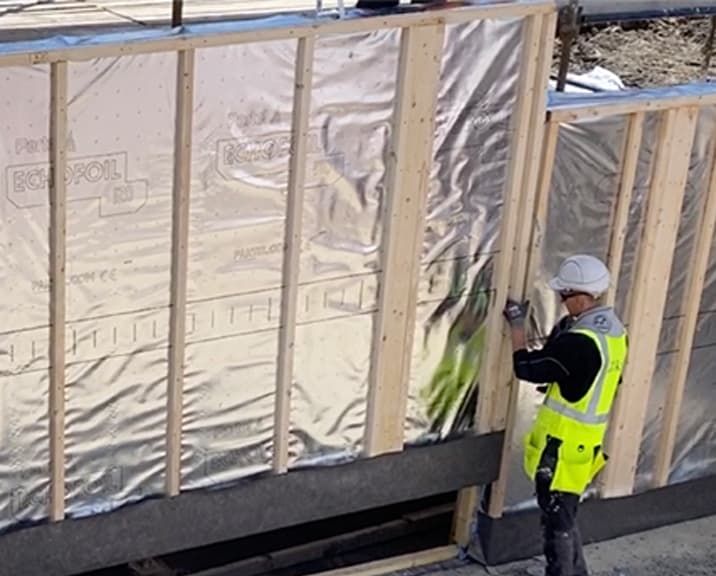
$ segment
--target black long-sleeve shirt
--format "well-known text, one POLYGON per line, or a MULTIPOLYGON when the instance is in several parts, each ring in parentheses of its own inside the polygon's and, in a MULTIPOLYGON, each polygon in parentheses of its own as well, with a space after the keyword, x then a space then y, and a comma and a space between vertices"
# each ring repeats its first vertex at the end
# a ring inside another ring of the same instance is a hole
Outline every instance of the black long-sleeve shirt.
POLYGON ((514 372, 519 379, 538 384, 544 384, 556 382, 559 387, 561 395, 569 402, 579 402, 589 390, 601 367, 601 355, 593 340, 583 334, 567 331, 568 319, 564 318, 553 329, 542 349, 530 351, 523 349, 515 351, 513 355, 514 372))

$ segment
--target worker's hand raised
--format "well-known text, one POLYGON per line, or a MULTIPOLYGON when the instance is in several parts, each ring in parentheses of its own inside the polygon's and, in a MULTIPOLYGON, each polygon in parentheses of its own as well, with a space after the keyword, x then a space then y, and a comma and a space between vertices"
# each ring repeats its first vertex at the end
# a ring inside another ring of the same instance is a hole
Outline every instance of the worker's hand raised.
POLYGON ((522 303, 520 303, 509 298, 503 311, 503 315, 512 327, 523 327, 527 316, 529 305, 529 300, 522 303))

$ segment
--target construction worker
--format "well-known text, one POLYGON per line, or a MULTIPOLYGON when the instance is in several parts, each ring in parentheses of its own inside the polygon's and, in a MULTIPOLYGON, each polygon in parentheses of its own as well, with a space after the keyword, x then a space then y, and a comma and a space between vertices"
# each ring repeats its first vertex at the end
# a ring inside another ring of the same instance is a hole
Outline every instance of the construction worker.
POLYGON ((549 283, 550 288, 558 293, 568 313, 553 329, 543 347, 532 351, 527 350, 524 326, 529 304, 509 300, 503 312, 511 328, 514 372, 518 379, 540 385, 545 397, 530 431, 525 438, 524 468, 534 482, 537 499, 540 508, 547 576, 588 576, 576 516, 580 497, 606 462, 602 446, 610 411, 621 377, 627 354, 627 337, 625 328, 613 309, 600 303, 600 298, 610 286, 610 274, 603 262, 592 256, 579 254, 571 256, 563 261, 556 276, 549 283))

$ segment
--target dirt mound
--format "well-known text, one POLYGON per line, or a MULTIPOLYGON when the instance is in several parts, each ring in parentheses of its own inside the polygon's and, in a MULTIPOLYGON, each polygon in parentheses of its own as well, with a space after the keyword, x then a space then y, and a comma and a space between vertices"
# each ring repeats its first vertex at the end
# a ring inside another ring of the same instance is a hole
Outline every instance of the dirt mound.
MULTIPOLYGON (((632 87, 647 87, 671 85, 707 80, 709 76, 716 77, 716 47, 709 71, 703 73, 704 51, 710 29, 710 19, 695 19, 674 18, 651 21, 635 25, 612 26, 582 30, 573 48, 570 63, 570 72, 581 73, 589 71, 598 65, 608 69, 620 76, 625 85, 632 87)), ((554 69, 557 69, 560 48, 557 40, 554 69)))

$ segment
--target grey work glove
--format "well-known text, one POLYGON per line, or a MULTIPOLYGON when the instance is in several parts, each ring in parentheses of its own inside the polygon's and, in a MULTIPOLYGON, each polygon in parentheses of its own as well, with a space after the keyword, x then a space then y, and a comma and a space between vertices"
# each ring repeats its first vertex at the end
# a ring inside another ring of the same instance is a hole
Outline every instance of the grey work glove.
POLYGON ((523 327, 527 316, 529 305, 529 300, 522 303, 517 302, 509 298, 503 311, 503 314, 510 326, 515 327, 523 327))

